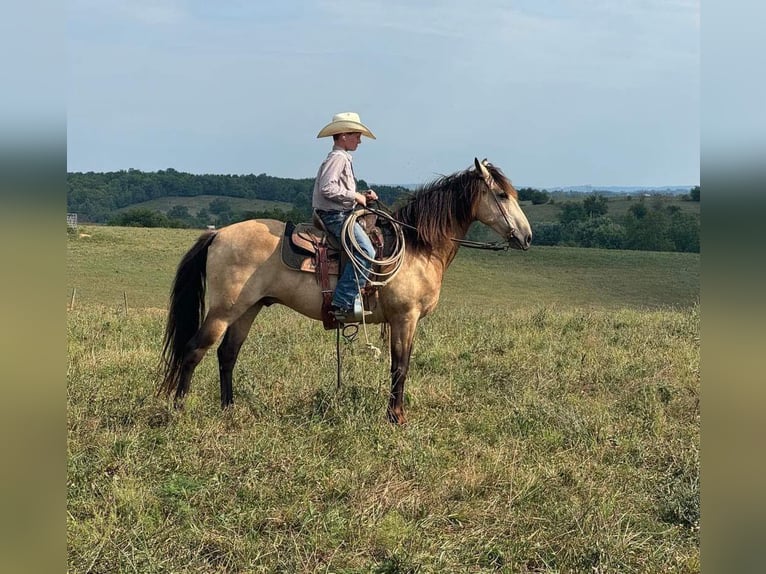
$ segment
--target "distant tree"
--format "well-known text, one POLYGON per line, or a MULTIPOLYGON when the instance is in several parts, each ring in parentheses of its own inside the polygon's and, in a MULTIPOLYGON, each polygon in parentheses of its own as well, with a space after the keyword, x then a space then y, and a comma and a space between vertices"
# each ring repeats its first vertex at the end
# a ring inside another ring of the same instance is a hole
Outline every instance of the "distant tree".
POLYGON ((548 203, 550 201, 550 197, 548 193, 544 191, 535 190, 531 197, 531 201, 533 205, 539 205, 548 203))
POLYGON ((203 228, 209 225, 214 223, 214 219, 206 208, 200 208, 195 217, 196 222, 196 226, 203 228))
POLYGON ((231 212, 232 210, 231 203, 226 199, 220 197, 210 201, 208 209, 210 213, 218 215, 225 212, 231 212))
POLYGON ((561 224, 557 223, 542 222, 534 225, 533 230, 533 241, 535 245, 545 245, 549 246, 553 245, 557 245, 561 242, 562 236, 562 228, 561 224))
POLYGON ((183 219, 181 220, 190 219, 191 215, 188 210, 188 207, 183 205, 175 205, 170 209, 168 210, 167 215, 170 218, 183 219))
POLYGON ((625 231, 624 227, 611 219, 603 215, 597 215, 580 222, 576 226, 573 230, 574 238, 578 246, 587 247, 611 249, 618 249, 623 246, 625 238, 625 231))
POLYGON ((693 215, 684 213, 678 208, 677 210, 669 211, 670 216, 669 229, 668 233, 673 245, 675 251, 684 252, 700 252, 700 226, 699 219, 693 215))
POLYGON ((664 210, 647 209, 642 203, 632 205, 624 219, 625 237, 624 248, 636 250, 667 251, 673 251, 674 244, 670 236, 669 214, 664 210))
POLYGON ((585 219, 586 215, 582 202, 567 202, 565 203, 559 204, 560 211, 558 215, 559 222, 563 225, 573 222, 576 222, 585 219))
POLYGON ((631 206, 628 210, 628 215, 637 220, 643 219, 647 214, 648 210, 645 204, 642 201, 638 203, 631 206))
POLYGON ((608 212, 608 203, 606 197, 599 194, 592 194, 585 198, 582 203, 585 214, 589 217, 596 217, 604 215, 608 212))
POLYGON ((689 195, 690 201, 694 201, 699 202, 700 200, 700 186, 695 186, 690 190, 689 195))
POLYGON ((136 208, 124 212, 114 216, 109 220, 108 224, 116 226, 137 227, 171 227, 171 222, 165 215, 160 212, 144 208, 136 208))

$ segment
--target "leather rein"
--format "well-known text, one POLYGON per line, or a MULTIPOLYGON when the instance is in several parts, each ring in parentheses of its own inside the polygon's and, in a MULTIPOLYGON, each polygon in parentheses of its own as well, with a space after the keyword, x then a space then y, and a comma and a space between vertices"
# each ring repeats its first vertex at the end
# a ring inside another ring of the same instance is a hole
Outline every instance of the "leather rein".
MULTIPOLYGON (((454 238, 449 238, 460 245, 468 248, 498 251, 503 250, 507 251, 510 246, 510 239, 505 242, 483 242, 454 238)), ((384 207, 384 210, 379 210, 374 208, 366 207, 367 210, 394 223, 417 232, 417 228, 413 226, 395 219, 391 214, 387 207, 378 200, 378 203, 384 207)), ((514 229, 505 211, 502 207, 497 197, 490 187, 488 191, 492 196, 499 210, 506 222, 512 232, 514 229)))

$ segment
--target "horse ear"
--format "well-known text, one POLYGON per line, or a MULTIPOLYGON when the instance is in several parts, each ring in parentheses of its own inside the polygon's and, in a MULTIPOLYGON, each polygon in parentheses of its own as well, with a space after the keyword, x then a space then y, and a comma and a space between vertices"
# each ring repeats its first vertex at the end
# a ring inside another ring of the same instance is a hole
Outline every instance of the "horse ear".
POLYGON ((486 158, 483 162, 479 162, 478 158, 475 158, 475 165, 477 170, 482 176, 488 188, 492 188, 493 180, 485 164, 486 158))

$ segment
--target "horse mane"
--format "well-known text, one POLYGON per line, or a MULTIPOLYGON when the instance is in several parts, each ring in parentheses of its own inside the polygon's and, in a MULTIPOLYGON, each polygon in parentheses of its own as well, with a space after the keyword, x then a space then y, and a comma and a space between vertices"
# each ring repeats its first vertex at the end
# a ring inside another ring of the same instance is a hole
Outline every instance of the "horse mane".
MULTIPOLYGON (((448 241, 457 236, 463 237, 471 224, 476 218, 476 209, 481 192, 487 189, 480 172, 472 168, 449 175, 444 175, 431 182, 418 187, 412 196, 406 200, 405 204, 394 211, 396 219, 414 228, 403 227, 405 238, 408 244, 418 250, 429 250, 448 241)), ((508 194, 517 197, 516 191, 499 168, 487 163, 486 166, 495 183, 508 194)))

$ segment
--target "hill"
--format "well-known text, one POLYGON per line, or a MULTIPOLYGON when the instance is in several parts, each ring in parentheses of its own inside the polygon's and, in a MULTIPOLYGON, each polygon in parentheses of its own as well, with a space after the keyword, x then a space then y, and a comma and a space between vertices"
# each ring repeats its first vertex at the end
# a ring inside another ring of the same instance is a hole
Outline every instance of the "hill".
MULTIPOLYGON (((67 210, 78 214, 79 220, 87 222, 106 222, 121 210, 137 209, 146 202, 172 197, 192 198, 202 196, 210 196, 275 202, 292 204, 292 210, 309 216, 314 179, 309 178, 295 179, 269 176, 264 173, 247 175, 191 174, 170 169, 151 172, 130 169, 115 172, 97 173, 71 172, 67 174, 67 210)), ((376 184, 376 190, 383 201, 391 204, 406 189, 376 184)), ((360 186, 367 186, 366 182, 360 180, 360 186)), ((249 211, 265 211, 259 209, 249 211)))
MULTIPOLYGON (((240 176, 224 175, 194 175, 170 169, 147 173, 134 170, 105 173, 71 173, 67 175, 67 210, 77 213, 81 222, 106 222, 114 225, 158 227, 186 227, 203 228, 209 225, 222 226, 241 220, 262 217, 296 221, 309 221, 311 216, 312 179, 275 178, 265 174, 240 176)), ((683 201, 682 196, 667 194, 607 195, 557 191, 551 194, 530 188, 521 188, 519 192, 522 204, 535 229, 537 244, 670 251, 699 251, 699 188, 696 188, 696 201, 683 201), (579 209, 569 210, 565 221, 558 222, 561 211, 592 199, 603 199, 603 210, 594 220, 593 213, 579 209)), ((405 186, 374 186, 384 204, 394 205, 412 193, 405 186)), ((488 230, 475 225, 469 238, 476 240, 488 239, 488 230)), ((359 186, 368 187, 367 182, 359 181, 359 186)))
MULTIPOLYGON (((648 204, 658 203, 664 208, 678 208, 681 212, 690 214, 699 218, 701 210, 700 202, 688 201, 679 196, 669 195, 655 195, 647 197, 640 195, 620 195, 618 196, 606 196, 608 210, 606 215, 613 220, 618 220, 625 217, 631 207, 637 203, 644 202, 648 204)), ((563 204, 580 201, 588 195, 580 195, 574 197, 554 198, 554 202, 536 205, 530 202, 522 202, 522 207, 530 223, 556 223, 563 204)))
POLYGON ((191 214, 196 214, 201 210, 210 211, 210 204, 217 199, 223 199, 236 211, 267 211, 276 210, 288 212, 293 208, 293 204, 289 202, 211 195, 201 195, 192 197, 178 196, 167 196, 128 205, 114 210, 114 213, 122 213, 134 209, 147 209, 167 214, 175 208, 183 207, 191 214))
POLYGON ((633 195, 646 193, 652 195, 656 194, 667 195, 683 195, 688 194, 690 189, 699 183, 692 185, 666 186, 597 186, 591 185, 559 186, 544 188, 551 193, 559 192, 590 193, 598 193, 607 195, 614 194, 618 194, 623 195, 628 194, 633 195))

